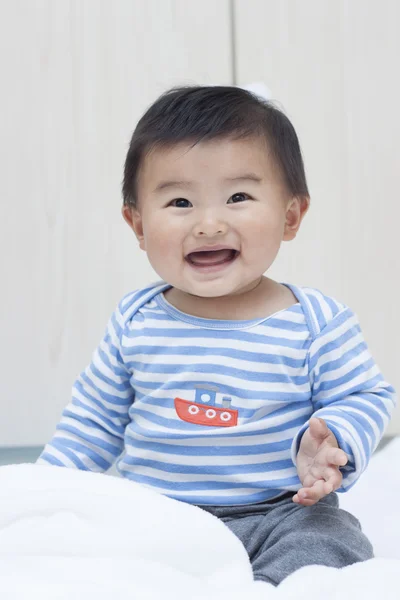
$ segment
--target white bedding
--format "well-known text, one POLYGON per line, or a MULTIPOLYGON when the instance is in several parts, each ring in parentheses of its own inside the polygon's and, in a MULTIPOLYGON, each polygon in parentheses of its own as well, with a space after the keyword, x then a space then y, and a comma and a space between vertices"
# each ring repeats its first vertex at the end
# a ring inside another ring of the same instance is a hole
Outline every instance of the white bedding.
POLYGON ((308 600, 354 599, 355 594, 364 600, 380 598, 397 600, 400 596, 400 522, 397 505, 400 489, 400 438, 390 444, 373 458, 368 471, 351 491, 340 497, 341 505, 358 516, 375 547, 378 558, 340 570, 314 566, 304 568, 288 578, 277 588, 261 582, 254 583, 248 558, 240 542, 218 519, 195 507, 174 501, 127 481, 101 475, 51 467, 30 465, 0 467, 0 597, 4 600, 90 600, 94 599, 131 600, 195 600, 199 599, 220 600, 292 600, 304 597, 308 600))

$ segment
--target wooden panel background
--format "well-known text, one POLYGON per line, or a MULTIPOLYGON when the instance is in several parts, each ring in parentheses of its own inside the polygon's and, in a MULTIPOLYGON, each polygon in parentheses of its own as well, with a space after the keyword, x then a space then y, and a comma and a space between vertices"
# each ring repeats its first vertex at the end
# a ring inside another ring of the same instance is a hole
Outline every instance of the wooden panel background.
POLYGON ((109 315, 124 293, 156 278, 120 215, 122 167, 131 133, 138 118, 150 102, 169 85, 188 83, 231 83, 231 45, 228 1, 204 0, 189 4, 184 0, 10 0, 0 2, 0 70, 2 74, 0 102, 2 125, 0 144, 2 158, 0 240, 1 321, 0 446, 44 444, 51 435, 62 409, 69 400, 72 381, 87 363, 105 328, 109 315))
MULTIPOLYGON (((317 287, 345 302, 358 314, 367 341, 385 376, 396 388, 400 390, 400 321, 398 308, 400 292, 400 238, 399 234, 400 130, 400 38, 398 31, 400 4, 395 0, 235 0, 236 71, 238 84, 242 85, 249 81, 262 81, 268 86, 274 99, 284 108, 296 127, 304 154, 312 198, 312 207, 296 241, 285 245, 271 272, 279 280, 317 287)), ((400 434, 400 412, 399 408, 388 432, 400 434)))

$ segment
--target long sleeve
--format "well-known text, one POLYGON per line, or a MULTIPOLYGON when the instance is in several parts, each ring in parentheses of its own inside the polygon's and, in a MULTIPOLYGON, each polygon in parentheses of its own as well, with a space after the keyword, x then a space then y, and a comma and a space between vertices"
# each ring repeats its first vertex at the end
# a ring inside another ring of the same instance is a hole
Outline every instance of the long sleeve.
POLYGON ((121 337, 124 326, 124 319, 119 306, 110 319, 104 337, 95 351, 90 364, 74 383, 72 390, 72 399, 63 412, 61 420, 52 439, 45 447, 37 462, 39 464, 49 464, 93 471, 106 471, 122 452, 125 427, 129 421, 128 411, 134 400, 134 393, 129 381, 130 375, 123 362, 121 355, 121 337))
MULTIPOLYGON (((395 403, 394 389, 385 381, 369 352, 361 332, 357 319, 350 309, 346 307, 339 312, 322 330, 311 344, 309 354, 309 373, 312 392, 313 416, 323 418, 329 428, 335 435, 340 448, 348 455, 348 464, 342 468, 343 482, 339 492, 346 491, 354 484, 365 469, 389 422, 395 403)), ((308 421, 296 435, 292 447, 292 458, 294 463, 303 433, 308 427, 308 421)))

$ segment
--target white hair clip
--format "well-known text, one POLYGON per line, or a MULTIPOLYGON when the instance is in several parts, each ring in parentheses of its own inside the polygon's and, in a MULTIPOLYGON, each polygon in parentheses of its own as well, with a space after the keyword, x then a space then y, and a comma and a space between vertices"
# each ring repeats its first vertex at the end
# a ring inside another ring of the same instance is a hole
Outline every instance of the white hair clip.
POLYGON ((265 100, 269 100, 273 97, 272 96, 270 89, 262 82, 255 82, 242 86, 236 86, 253 93, 262 98, 265 100))

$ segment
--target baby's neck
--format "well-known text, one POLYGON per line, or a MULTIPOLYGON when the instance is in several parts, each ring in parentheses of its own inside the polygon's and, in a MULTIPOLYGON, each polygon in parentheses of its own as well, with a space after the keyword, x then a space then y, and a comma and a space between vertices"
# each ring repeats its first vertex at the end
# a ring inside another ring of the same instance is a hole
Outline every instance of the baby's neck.
POLYGON ((248 291, 239 294, 213 298, 207 298, 191 295, 174 288, 167 290, 164 295, 168 302, 181 311, 196 317, 219 320, 248 320, 268 317, 297 303, 297 299, 289 288, 263 276, 259 283, 248 291))

